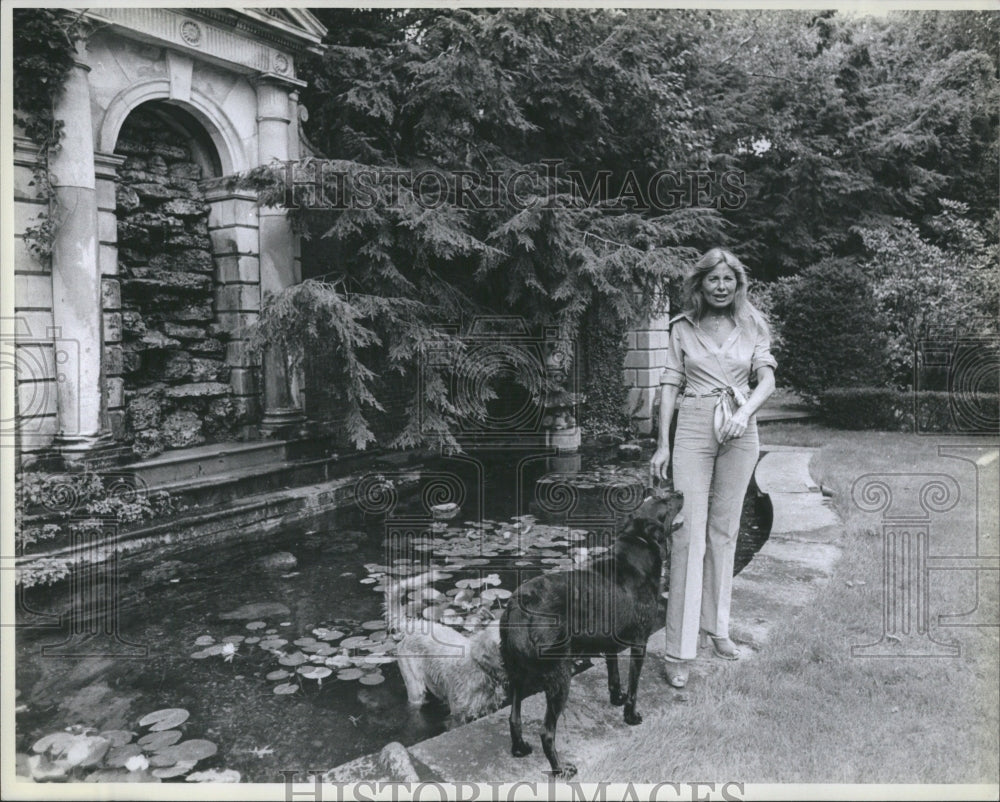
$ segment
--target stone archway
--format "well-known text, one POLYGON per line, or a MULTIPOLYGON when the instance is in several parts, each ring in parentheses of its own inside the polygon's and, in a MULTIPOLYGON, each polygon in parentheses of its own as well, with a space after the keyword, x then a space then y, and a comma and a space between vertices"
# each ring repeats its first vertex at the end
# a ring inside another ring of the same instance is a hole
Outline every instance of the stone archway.
POLYGON ((254 406, 233 394, 233 367, 227 352, 231 331, 218 317, 219 294, 224 288, 210 229, 212 205, 206 197, 222 173, 223 161, 211 136, 199 120, 182 108, 165 100, 150 100, 133 109, 120 127, 113 152, 122 160, 115 175, 115 206, 120 304, 122 419, 116 435, 140 457, 153 456, 166 449, 187 447, 213 441, 235 439, 254 416, 254 406))

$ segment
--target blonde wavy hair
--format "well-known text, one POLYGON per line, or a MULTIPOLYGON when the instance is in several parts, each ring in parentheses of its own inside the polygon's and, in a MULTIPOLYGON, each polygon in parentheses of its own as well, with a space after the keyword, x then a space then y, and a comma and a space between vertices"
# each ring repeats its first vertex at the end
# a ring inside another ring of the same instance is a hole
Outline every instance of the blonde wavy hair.
POLYGON ((714 247, 703 254, 684 278, 682 289, 682 300, 685 312, 697 321, 701 319, 706 311, 702 290, 702 283, 705 277, 720 264, 725 264, 733 273, 737 282, 737 287, 731 310, 733 318, 736 322, 744 322, 756 324, 768 331, 768 326, 765 316, 749 301, 747 268, 733 253, 721 247, 714 247))

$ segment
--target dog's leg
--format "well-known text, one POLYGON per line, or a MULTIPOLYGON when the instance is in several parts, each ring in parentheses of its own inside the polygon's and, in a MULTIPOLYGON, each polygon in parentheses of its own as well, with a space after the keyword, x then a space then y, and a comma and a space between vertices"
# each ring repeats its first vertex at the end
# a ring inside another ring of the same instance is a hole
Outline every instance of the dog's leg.
POLYGON ((616 652, 610 651, 605 653, 605 657, 607 666, 608 684, 610 699, 610 703, 615 706, 622 706, 625 702, 625 696, 622 692, 619 670, 618 657, 616 652))
POLYGON ((514 757, 523 757, 533 752, 532 748, 524 739, 522 734, 521 711, 521 703, 524 696, 524 689, 519 682, 511 677, 511 710, 509 718, 510 733, 512 746, 511 751, 514 757))
POLYGON ((559 776, 564 779, 569 779, 577 773, 577 769, 573 764, 561 762, 555 747, 556 725, 568 698, 571 679, 571 674, 568 664, 557 669, 558 674, 549 678, 545 686, 547 704, 542 737, 543 749, 548 759, 554 776, 559 776))
POLYGON ((642 717, 636 710, 638 680, 641 672, 645 654, 645 646, 631 646, 628 686, 624 710, 624 722, 630 725, 639 725, 642 721, 642 717))
POLYGON ((419 658, 409 656, 399 658, 397 662, 406 687, 408 702, 411 706, 418 706, 423 705, 425 701, 426 687, 422 671, 415 663, 419 658))

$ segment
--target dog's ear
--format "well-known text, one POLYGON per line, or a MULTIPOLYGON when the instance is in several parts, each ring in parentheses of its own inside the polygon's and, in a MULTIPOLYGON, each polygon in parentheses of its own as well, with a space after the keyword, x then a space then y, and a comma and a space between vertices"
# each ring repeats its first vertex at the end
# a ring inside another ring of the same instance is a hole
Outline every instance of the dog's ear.
POLYGON ((675 491, 669 494, 662 499, 658 513, 658 519, 668 532, 673 528, 673 521, 680 512, 683 506, 683 493, 675 491))
POLYGON ((651 544, 658 545, 664 534, 662 525, 655 521, 647 518, 633 516, 626 523, 621 532, 621 536, 626 537, 630 537, 645 541, 651 544))
POLYGON ((644 501, 634 513, 635 518, 654 521, 669 531, 673 520, 680 511, 683 505, 683 494, 678 492, 669 492, 657 491, 656 493, 648 497, 644 501))

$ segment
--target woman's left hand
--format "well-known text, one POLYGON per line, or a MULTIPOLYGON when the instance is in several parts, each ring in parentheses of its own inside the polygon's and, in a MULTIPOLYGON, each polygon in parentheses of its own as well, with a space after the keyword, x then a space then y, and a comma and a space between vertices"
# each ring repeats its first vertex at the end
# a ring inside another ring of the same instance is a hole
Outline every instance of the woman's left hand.
POLYGON ((741 407, 734 412, 721 433, 725 441, 738 438, 744 434, 749 423, 750 416, 745 407, 741 407))

